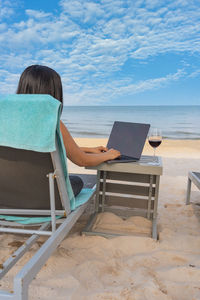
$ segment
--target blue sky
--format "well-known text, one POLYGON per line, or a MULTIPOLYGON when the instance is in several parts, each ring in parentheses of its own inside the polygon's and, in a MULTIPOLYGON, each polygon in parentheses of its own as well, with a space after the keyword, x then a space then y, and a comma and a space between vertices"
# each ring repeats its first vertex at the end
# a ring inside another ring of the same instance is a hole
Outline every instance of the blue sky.
POLYGON ((64 91, 64 105, 176 105, 180 104, 189 105, 200 105, 200 4, 199 0, 144 0, 64 0, 58 1, 50 0, 14 0, 0 0, 0 93, 15 93, 20 74, 28 66, 34 64, 42 64, 53 68, 61 75, 64 91))

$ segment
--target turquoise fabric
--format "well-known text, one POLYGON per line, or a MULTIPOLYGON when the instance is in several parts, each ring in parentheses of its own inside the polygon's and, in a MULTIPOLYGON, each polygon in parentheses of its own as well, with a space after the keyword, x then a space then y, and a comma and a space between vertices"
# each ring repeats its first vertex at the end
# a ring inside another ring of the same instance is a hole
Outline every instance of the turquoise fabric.
MULTIPOLYGON (((21 224, 28 225, 40 223, 50 222, 51 221, 51 217, 23 217, 2 215, 0 215, 0 220, 3 220, 16 222, 21 224)), ((61 216, 56 216, 56 220, 57 219, 61 218, 61 216)))
POLYGON ((57 125, 57 129, 56 133, 58 146, 59 151, 61 160, 61 163, 63 167, 63 171, 67 187, 67 191, 70 203, 70 207, 72 211, 75 210, 76 206, 74 194, 72 189, 69 177, 69 175, 67 167, 67 157, 63 141, 61 132, 60 131, 60 117, 57 125))
MULTIPOLYGON (((85 203, 89 196, 84 189, 82 193, 83 198, 79 194, 76 202, 71 185, 67 169, 67 162, 66 153, 60 129, 60 125, 61 103, 49 95, 16 94, 16 95, 1 96, 0 99, 0 146, 6 146, 21 149, 42 152, 53 152, 56 148, 55 142, 57 137, 58 146, 67 187, 68 197, 69 197, 71 210, 74 210, 78 206, 85 203)), ((49 220, 46 216, 44 222, 49 220)), ((41 218, 37 218, 38 221, 41 222, 41 218)), ((32 224, 31 218, 28 218, 32 224)), ((15 217, 16 222, 18 217, 15 217)))
POLYGON ((80 194, 77 195, 75 199, 75 204, 76 208, 85 203, 86 203, 91 196, 94 191, 93 189, 91 189, 85 188, 81 190, 80 194))
MULTIPOLYGON (((42 223, 51 221, 51 217, 32 217, 14 216, 0 215, 0 220, 13 221, 22 224, 26 225, 31 224, 42 223)), ((82 189, 82 190, 79 195, 75 198, 75 208, 76 208, 88 201, 88 200, 94 191, 95 190, 89 189, 82 189)), ((57 219, 61 218, 63 216, 57 216, 57 219)))
POLYGON ((0 145, 21 149, 43 152, 50 152, 55 151, 55 135, 60 107, 60 102, 49 95, 21 95, 16 95, 0 96, 0 145))

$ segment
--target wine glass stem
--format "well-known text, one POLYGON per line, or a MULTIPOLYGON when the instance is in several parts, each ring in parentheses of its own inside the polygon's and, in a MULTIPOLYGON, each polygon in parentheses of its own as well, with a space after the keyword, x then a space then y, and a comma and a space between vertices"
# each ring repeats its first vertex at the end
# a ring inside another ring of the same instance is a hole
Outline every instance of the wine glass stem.
POLYGON ((155 159, 156 148, 154 148, 154 157, 155 159))

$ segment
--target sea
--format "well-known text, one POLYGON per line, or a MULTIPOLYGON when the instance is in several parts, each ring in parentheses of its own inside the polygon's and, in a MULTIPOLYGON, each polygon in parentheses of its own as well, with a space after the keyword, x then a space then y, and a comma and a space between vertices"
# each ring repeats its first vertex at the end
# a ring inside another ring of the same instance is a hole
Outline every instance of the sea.
POLYGON ((114 121, 121 121, 139 123, 147 123, 154 127, 161 129, 163 138, 166 139, 200 139, 200 105, 198 106, 64 106, 61 119, 67 127, 73 137, 98 138, 108 138, 114 121))

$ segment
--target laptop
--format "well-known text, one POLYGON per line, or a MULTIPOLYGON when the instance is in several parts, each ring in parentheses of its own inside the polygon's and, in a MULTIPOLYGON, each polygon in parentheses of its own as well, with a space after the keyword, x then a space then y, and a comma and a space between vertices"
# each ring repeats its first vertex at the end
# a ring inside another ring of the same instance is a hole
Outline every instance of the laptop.
POLYGON ((113 160, 108 160, 107 163, 119 163, 134 162, 139 160, 141 156, 147 136, 150 126, 150 124, 137 123, 123 122, 115 121, 108 142, 107 147, 108 149, 113 148, 121 152, 121 156, 113 160))

